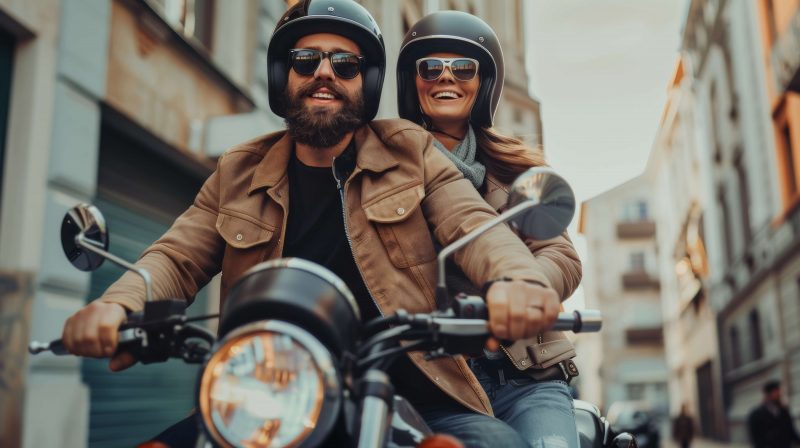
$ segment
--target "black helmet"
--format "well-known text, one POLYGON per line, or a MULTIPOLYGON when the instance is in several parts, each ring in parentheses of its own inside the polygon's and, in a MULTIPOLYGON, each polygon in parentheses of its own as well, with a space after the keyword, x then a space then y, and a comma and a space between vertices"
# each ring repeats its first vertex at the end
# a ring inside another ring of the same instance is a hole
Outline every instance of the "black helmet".
POLYGON ((422 18, 406 34, 400 52, 397 65, 398 105, 400 117, 422 124, 424 123, 415 86, 416 60, 434 52, 452 52, 479 60, 480 87, 471 113, 470 122, 476 127, 491 127, 502 91, 504 75, 503 53, 498 38, 490 26, 480 18, 464 12, 447 10, 433 13, 422 18))
POLYGON ((359 46, 365 59, 365 64, 362 72, 363 92, 365 107, 365 117, 368 121, 373 119, 377 112, 385 71, 385 47, 379 27, 372 16, 365 8, 351 0, 304 0, 289 9, 279 20, 269 42, 267 58, 268 72, 269 102, 271 110, 279 116, 285 117, 284 93, 287 84, 289 67, 288 63, 289 51, 299 39, 306 35, 318 33, 331 33, 340 35, 352 40, 359 46))

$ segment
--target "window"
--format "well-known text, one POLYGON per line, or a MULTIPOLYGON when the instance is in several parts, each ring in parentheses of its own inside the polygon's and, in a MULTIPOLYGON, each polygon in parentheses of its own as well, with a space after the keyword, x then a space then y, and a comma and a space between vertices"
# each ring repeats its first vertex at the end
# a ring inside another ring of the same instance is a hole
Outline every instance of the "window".
POLYGON ((631 272, 644 272, 646 267, 645 262, 645 254, 642 252, 634 252, 630 254, 630 268, 631 272))
POLYGON ((645 383, 627 383, 626 386, 627 400, 641 400, 645 398, 645 383))
POLYGON ((719 115, 717 111, 718 107, 717 81, 713 80, 710 87, 710 111, 711 115, 710 120, 711 124, 710 128, 711 132, 710 133, 713 140, 714 150, 714 159, 715 163, 720 164, 722 163, 722 147, 719 136, 720 136, 720 126, 718 120, 719 115))
POLYGON ((775 19, 774 4, 774 0, 764 0, 765 6, 766 21, 767 27, 768 37, 769 41, 768 42, 770 46, 775 42, 777 35, 777 28, 775 19))
POLYGON ((722 218, 723 230, 722 228, 723 234, 726 259, 729 265, 733 263, 733 247, 731 221, 731 217, 729 208, 727 202, 725 191, 723 187, 720 187, 717 198, 718 204, 722 218))
POLYGON ((750 198, 745 165, 743 153, 740 151, 737 156, 735 162, 735 168, 737 175, 738 182, 742 224, 744 231, 744 236, 746 243, 752 240, 752 234, 749 211, 750 209, 750 198))
POLYGON ((733 326, 729 330, 731 357, 730 359, 731 363, 731 367, 735 369, 741 366, 742 362, 741 355, 741 350, 739 333, 737 327, 733 326))
POLYGON ((623 212, 624 216, 623 215, 624 220, 629 222, 644 221, 648 220, 648 207, 645 201, 640 200, 638 201, 632 202, 626 205, 623 212))
POLYGON ((188 39, 192 39, 210 51, 212 46, 213 35, 212 34, 215 0, 156 0, 156 3, 160 5, 167 22, 182 33, 188 39))
POLYGON ((798 181, 797 174, 795 170, 795 166, 796 162, 792 142, 790 128, 787 120, 784 118, 780 127, 778 148, 781 153, 779 160, 783 172, 785 189, 787 194, 787 199, 790 200, 798 194, 798 181))
POLYGON ((523 114, 521 110, 515 108, 514 110, 513 108, 513 119, 516 124, 522 124, 523 122, 523 114))
POLYGON ((751 348, 752 360, 757 360, 763 358, 763 347, 761 327, 760 316, 757 309, 750 312, 748 317, 750 334, 751 348))

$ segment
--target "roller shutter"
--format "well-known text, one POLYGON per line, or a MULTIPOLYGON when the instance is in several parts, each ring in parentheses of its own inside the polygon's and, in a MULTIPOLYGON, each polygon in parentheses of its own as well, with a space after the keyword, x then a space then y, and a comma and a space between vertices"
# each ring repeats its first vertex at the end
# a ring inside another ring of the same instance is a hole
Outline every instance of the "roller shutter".
MULTIPOLYGON (((177 167, 136 145, 118 133, 105 127, 102 131, 98 181, 98 196, 95 202, 106 217, 110 233, 110 251, 128 260, 134 260, 154 241, 167 230, 171 223, 191 203, 203 180, 185 173, 177 167)), ((91 389, 89 445, 93 447, 131 447, 155 435, 168 426, 186 416, 193 407, 194 387, 199 368, 176 360, 161 364, 137 365, 121 373, 109 373, 106 360, 85 359, 82 368, 84 381, 91 389)), ((91 278, 91 298, 99 297, 107 287, 121 275, 121 269, 106 262, 91 278)), ((207 292, 201 291, 189 310, 189 315, 207 314, 207 292)))

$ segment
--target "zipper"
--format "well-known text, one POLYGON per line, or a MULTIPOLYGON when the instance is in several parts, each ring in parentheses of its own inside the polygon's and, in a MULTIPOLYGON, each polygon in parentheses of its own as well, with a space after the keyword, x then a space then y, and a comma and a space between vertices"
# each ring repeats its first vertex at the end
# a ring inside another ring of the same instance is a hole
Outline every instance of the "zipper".
POLYGON ((502 344, 500 346, 501 350, 505 353, 507 357, 517 369, 522 370, 524 370, 524 367, 520 366, 514 358, 502 344))
POLYGON ((349 229, 347 217, 346 194, 347 182, 343 186, 336 173, 335 162, 336 157, 334 157, 332 161, 332 173, 336 183, 342 205, 343 223, 347 241, 351 251, 351 256, 352 256, 358 271, 366 288, 371 300, 378 310, 380 315, 384 317, 384 313, 378 305, 366 281, 362 270, 355 255, 349 229))

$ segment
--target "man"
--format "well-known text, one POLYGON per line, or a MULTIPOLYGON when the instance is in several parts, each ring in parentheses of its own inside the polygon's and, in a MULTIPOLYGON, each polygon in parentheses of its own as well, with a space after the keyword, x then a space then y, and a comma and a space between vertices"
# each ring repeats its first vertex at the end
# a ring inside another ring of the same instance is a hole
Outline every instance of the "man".
POLYGON ((689 448, 694 435, 695 426, 694 421, 688 410, 688 404, 682 404, 680 414, 673 419, 672 430, 673 440, 682 448, 689 448))
POLYGON ((766 382, 763 388, 764 398, 763 403, 752 411, 748 418, 748 426, 751 442, 755 448, 789 448, 793 445, 800 445, 800 438, 794 426, 792 418, 787 408, 781 401, 780 382, 776 380, 766 382))
MULTIPOLYGON (((286 120, 287 129, 234 147, 224 155, 190 207, 163 237, 146 250, 137 265, 151 271, 155 297, 192 297, 215 273, 222 272, 221 301, 237 278, 255 264, 268 259, 295 255, 322 264, 342 278, 354 293, 365 319, 402 309, 424 313, 434 308, 435 254, 430 228, 441 244, 449 244, 491 218, 495 214, 460 173, 432 144, 432 138, 423 129, 403 120, 371 121, 376 114, 385 67, 384 43, 374 20, 364 8, 349 0, 310 0, 296 4, 280 19, 268 48, 270 107, 286 120)), ((535 335, 552 325, 559 310, 559 299, 526 246, 506 226, 498 226, 459 252, 454 259, 475 284, 486 284, 491 330, 498 339, 518 339, 535 335)), ((396 364, 392 377, 398 392, 411 398, 433 430, 453 434, 470 446, 527 446, 524 440, 505 424, 493 418, 488 399, 461 356, 426 361, 421 353, 413 353, 396 364)), ((111 356, 110 369, 121 370, 136 362, 128 353, 115 354, 117 329, 127 312, 143 307, 143 288, 137 276, 127 273, 98 300, 76 313, 65 325, 63 337, 67 349, 81 356, 111 356)))

